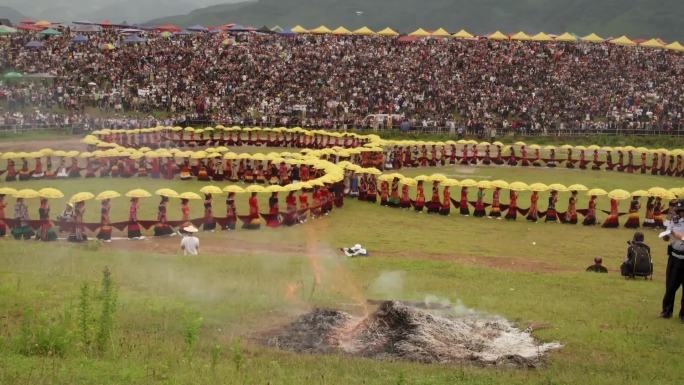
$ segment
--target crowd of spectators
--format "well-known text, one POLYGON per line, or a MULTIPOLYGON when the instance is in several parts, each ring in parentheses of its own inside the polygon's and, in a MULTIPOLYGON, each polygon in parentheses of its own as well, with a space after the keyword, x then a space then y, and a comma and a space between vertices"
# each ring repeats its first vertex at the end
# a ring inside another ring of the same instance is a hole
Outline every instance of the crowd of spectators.
POLYGON ((229 36, 205 33, 165 37, 150 33, 142 44, 123 44, 124 36, 113 30, 88 35, 88 42, 73 43, 75 34, 66 29, 63 35, 46 39, 42 48, 26 48, 27 43, 38 38, 32 33, 20 33, 0 40, 0 69, 47 75, 44 79, 4 81, 0 91, 7 112, 1 118, 6 122, 15 119, 16 111, 61 109, 70 113, 60 117, 37 113, 24 113, 20 119, 73 120, 89 121, 83 113, 88 106, 119 117, 120 125, 133 124, 123 117, 130 113, 145 115, 161 112, 175 120, 200 119, 224 124, 293 125, 335 128, 399 126, 404 119, 413 127, 462 127, 482 134, 494 130, 534 133, 569 130, 600 131, 607 128, 664 130, 681 130, 684 111, 684 55, 666 50, 587 43, 560 43, 446 39, 421 39, 404 43, 397 38, 317 35, 284 36, 273 34, 246 33, 229 36))

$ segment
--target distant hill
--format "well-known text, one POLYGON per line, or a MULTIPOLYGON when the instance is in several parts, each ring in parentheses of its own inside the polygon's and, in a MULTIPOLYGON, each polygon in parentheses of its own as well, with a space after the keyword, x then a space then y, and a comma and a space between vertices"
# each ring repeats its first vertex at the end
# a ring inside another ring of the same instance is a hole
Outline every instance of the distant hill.
POLYGON ((419 27, 434 29, 441 27, 453 31, 464 28, 474 33, 485 34, 499 29, 509 34, 522 30, 532 34, 541 31, 556 33, 568 31, 582 35, 595 32, 606 37, 626 34, 632 37, 661 37, 668 40, 684 40, 684 1, 677 0, 473 0, 259 0, 243 3, 219 5, 196 10, 189 14, 153 20, 146 24, 173 23, 188 26, 194 24, 213 25, 233 22, 252 26, 275 25, 290 27, 299 24, 309 28, 324 24, 332 28, 343 25, 349 28, 355 28, 366 25, 376 29, 389 26, 401 32, 409 32, 419 27))
POLYGON ((16 24, 17 22, 25 17, 24 15, 12 8, 4 6, 0 6, 0 19, 9 19, 11 22, 16 24))

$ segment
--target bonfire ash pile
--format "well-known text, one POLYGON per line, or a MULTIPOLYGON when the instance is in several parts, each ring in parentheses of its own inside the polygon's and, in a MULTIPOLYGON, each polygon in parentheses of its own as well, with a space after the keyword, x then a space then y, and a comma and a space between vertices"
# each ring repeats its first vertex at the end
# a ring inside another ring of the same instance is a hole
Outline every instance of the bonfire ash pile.
POLYGON ((319 353, 339 352, 377 359, 402 359, 426 363, 455 363, 468 361, 486 365, 499 365, 521 367, 538 367, 547 351, 562 347, 557 343, 539 344, 531 335, 512 326, 507 320, 500 318, 486 318, 473 316, 461 317, 450 316, 446 311, 432 312, 394 301, 388 301, 380 304, 376 312, 363 319, 355 318, 341 311, 317 309, 300 317, 269 341, 269 345, 298 352, 319 353))

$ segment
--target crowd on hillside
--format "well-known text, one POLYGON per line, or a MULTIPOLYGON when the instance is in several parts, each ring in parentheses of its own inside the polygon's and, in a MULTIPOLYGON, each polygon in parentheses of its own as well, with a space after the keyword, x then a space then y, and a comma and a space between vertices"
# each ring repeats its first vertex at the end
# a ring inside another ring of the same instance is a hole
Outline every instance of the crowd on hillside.
POLYGON ((681 130, 684 111, 684 56, 671 51, 600 44, 570 43, 498 42, 487 40, 428 39, 406 42, 393 38, 298 35, 286 36, 251 33, 228 37, 216 34, 165 37, 149 35, 145 43, 122 44, 123 36, 112 31, 89 35, 87 43, 73 43, 74 32, 45 40, 42 48, 26 48, 27 43, 38 38, 34 34, 22 33, 0 40, 0 69, 51 75, 49 79, 4 81, 0 91, 10 112, 3 119, 11 119, 11 112, 35 108, 46 110, 59 108, 79 117, 86 107, 97 107, 114 115, 163 113, 185 119, 205 119, 224 124, 326 127, 331 128, 397 125, 406 120, 404 127, 465 127, 471 132, 486 132, 495 129, 533 133, 548 130, 601 130, 607 128, 681 130), (370 114, 388 114, 378 120, 365 119, 370 114))

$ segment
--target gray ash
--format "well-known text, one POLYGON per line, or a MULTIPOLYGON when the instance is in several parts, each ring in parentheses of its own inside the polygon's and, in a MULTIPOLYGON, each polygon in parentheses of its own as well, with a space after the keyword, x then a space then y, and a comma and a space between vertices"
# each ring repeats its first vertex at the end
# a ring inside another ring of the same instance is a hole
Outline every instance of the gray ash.
POLYGON ((456 317, 443 310, 437 312, 421 309, 396 301, 381 302, 374 313, 363 319, 356 318, 342 311, 317 309, 301 316, 269 340, 269 345, 291 351, 311 353, 343 353, 370 358, 388 360, 399 359, 427 363, 451 363, 472 362, 485 365, 498 365, 518 367, 538 367, 549 350, 560 348, 558 343, 540 344, 527 332, 515 328, 506 319, 478 316, 456 317))

